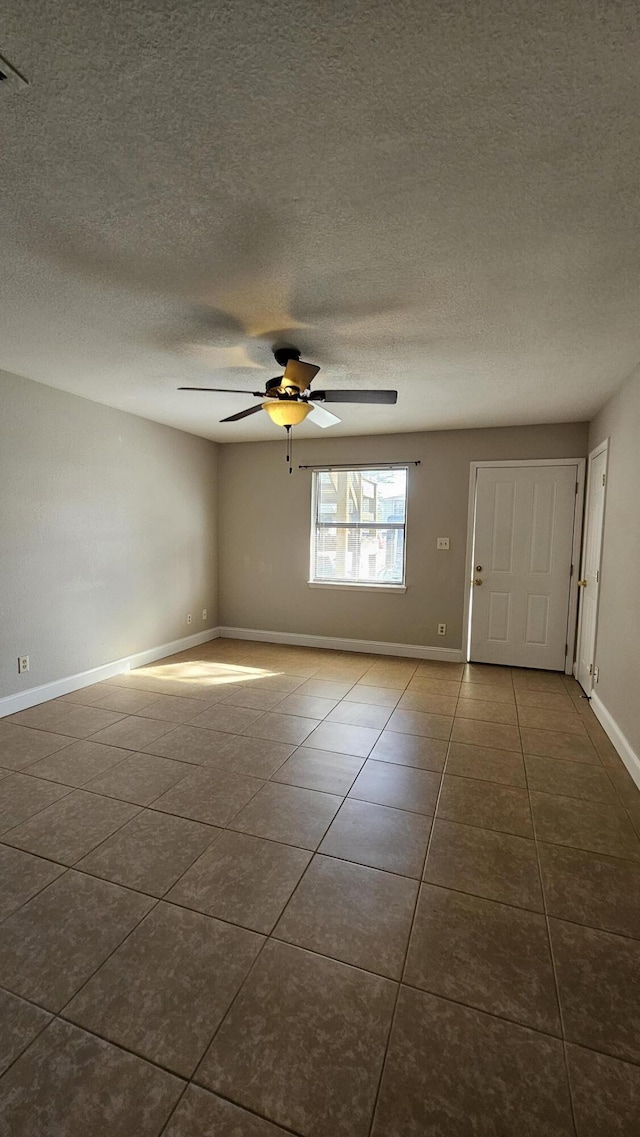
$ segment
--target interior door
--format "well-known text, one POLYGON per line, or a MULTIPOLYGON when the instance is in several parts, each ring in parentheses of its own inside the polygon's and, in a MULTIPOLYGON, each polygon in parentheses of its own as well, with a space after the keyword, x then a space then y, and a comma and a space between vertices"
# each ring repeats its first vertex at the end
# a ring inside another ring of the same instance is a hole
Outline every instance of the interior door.
POLYGON ((576 677, 588 696, 592 692, 598 605, 604 513, 607 457, 607 448, 590 455, 588 471, 584 537, 580 581, 580 602, 578 632, 577 665, 576 677))
POLYGON ((475 495, 473 581, 471 601, 471 659, 479 662, 564 671, 566 650, 572 550, 578 466, 574 465, 532 466, 478 467, 475 495))

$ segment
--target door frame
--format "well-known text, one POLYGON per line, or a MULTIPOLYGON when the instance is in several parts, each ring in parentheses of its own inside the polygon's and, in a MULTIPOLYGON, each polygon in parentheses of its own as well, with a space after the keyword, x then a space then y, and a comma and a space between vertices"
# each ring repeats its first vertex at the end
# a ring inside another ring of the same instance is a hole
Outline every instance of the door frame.
MULTIPOLYGON (((609 436, 602 441, 589 453, 587 460, 587 470, 584 500, 584 520, 585 530, 584 534, 586 538, 587 509, 593 462, 600 454, 605 453, 605 477, 602 522, 600 537, 600 549, 599 568, 601 572, 604 543, 604 535, 608 482, 609 456, 609 436)), ((591 691, 585 692, 587 699, 591 697, 595 684, 595 680, 598 626, 600 589, 598 589, 598 599, 596 607, 596 615, 594 636, 593 657, 594 672, 591 676, 591 691)), ((575 655, 572 673, 577 682, 578 655, 578 649, 581 632, 580 610, 578 611, 576 625, 575 655)), ((582 561, 583 549, 580 551, 580 573, 582 568, 582 561)))
POLYGON ((586 458, 559 458, 549 459, 474 461, 470 463, 469 497, 465 562, 465 589, 463 619, 463 635, 462 654, 464 663, 470 661, 471 621, 471 596, 472 592, 475 504, 477 472, 480 468, 498 468, 560 466, 577 466, 577 484, 572 543, 572 557, 566 639, 570 649, 566 654, 564 673, 573 676, 575 659, 577 626, 578 592, 577 583, 581 554, 582 532, 585 498, 585 480, 586 458))

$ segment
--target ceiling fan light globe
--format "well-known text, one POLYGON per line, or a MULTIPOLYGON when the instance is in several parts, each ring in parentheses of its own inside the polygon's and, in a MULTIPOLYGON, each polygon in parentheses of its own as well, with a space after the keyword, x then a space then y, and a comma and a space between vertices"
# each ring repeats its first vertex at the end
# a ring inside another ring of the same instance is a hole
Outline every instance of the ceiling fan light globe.
POLYGON ((286 401, 277 401, 273 402, 266 402, 261 405, 275 424, 282 427, 295 426, 304 421, 311 409, 308 404, 304 402, 286 401))

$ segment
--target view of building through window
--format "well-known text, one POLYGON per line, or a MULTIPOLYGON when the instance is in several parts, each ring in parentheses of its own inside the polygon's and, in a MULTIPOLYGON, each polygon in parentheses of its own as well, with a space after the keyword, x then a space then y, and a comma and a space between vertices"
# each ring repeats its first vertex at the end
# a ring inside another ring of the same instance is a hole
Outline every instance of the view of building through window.
POLYGON ((327 470, 314 473, 311 568, 311 580, 319 583, 404 584, 404 559, 407 477, 407 468, 373 470, 327 470))

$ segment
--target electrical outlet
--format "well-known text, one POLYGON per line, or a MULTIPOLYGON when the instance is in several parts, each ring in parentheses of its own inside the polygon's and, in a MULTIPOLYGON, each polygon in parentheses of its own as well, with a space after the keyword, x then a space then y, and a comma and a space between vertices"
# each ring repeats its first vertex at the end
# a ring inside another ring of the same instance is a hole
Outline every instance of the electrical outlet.
POLYGON ((449 550, 450 546, 450 541, 449 537, 437 537, 437 550, 449 550))
POLYGON ((439 623, 437 629, 437 634, 442 636, 446 635, 446 623, 439 623))
POLYGON ((203 608, 202 613, 202 620, 205 621, 207 620, 207 609, 205 608, 203 608))
POLYGON ((27 672, 30 670, 30 666, 29 655, 18 657, 18 674, 22 674, 27 672))
POLYGON ((193 614, 189 613, 187 615, 187 624, 191 624, 192 622, 192 615, 193 614))

